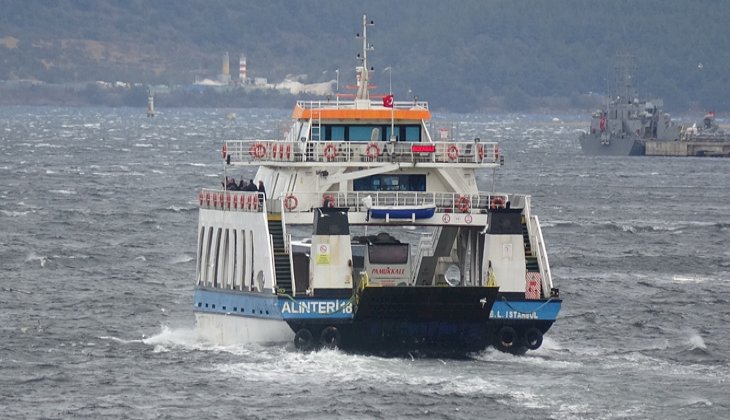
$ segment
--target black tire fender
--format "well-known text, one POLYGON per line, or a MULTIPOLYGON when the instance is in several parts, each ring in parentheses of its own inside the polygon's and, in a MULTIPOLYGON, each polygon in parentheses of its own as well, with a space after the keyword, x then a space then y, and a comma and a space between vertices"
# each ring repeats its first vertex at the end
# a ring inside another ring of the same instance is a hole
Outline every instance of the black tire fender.
POLYGON ((536 350, 542 345, 543 341, 543 335, 542 331, 535 327, 529 327, 525 332, 523 337, 524 345, 530 350, 536 350))
POLYGON ((497 334, 497 342, 498 346, 502 349, 509 349, 513 347, 516 343, 517 339, 517 334, 514 328, 508 326, 504 326, 500 328, 497 334))
POLYGON ((340 332, 336 327, 332 326, 328 326, 321 331, 320 337, 320 341, 323 347, 332 349, 340 346, 341 340, 341 336, 340 332))
POLYGON ((306 328, 302 328, 295 334, 294 341, 295 346, 298 350, 303 351, 311 351, 314 347, 314 339, 312 334, 310 330, 306 328))

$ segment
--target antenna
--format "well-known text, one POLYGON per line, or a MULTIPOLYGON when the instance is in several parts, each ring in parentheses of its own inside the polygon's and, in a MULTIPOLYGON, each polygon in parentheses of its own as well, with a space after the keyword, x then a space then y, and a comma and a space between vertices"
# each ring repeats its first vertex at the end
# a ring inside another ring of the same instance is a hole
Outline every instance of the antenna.
MULTIPOLYGON (((374 46, 367 41, 367 26, 374 26, 374 20, 367 21, 367 14, 363 14, 362 27, 362 53, 358 53, 356 57, 361 62, 360 71, 360 81, 356 98, 359 99, 369 99, 369 91, 368 87, 369 81, 369 72, 371 69, 367 63, 367 51, 374 51, 374 46)), ((361 38, 360 33, 356 33, 356 38, 361 38)))

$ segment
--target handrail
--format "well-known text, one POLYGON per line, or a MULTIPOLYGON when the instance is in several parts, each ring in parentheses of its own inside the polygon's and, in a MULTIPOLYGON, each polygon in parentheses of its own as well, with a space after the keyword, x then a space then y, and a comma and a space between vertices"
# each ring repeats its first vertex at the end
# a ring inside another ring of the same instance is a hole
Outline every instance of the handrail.
POLYGON ((479 192, 472 194, 465 194, 450 192, 379 191, 356 191, 334 192, 297 191, 288 193, 285 195, 296 197, 298 206, 290 209, 283 208, 286 213, 310 212, 312 208, 324 205, 325 199, 331 202, 334 207, 346 208, 354 212, 366 212, 374 207, 385 207, 432 206, 440 213, 471 213, 485 211, 499 201, 498 207, 503 207, 510 199, 514 201, 521 196, 502 193, 479 192))
POLYGON ((361 166, 370 163, 417 163, 467 164, 486 165, 491 167, 498 166, 500 159, 498 142, 462 141, 431 141, 430 135, 424 142, 418 142, 350 141, 286 141, 265 139, 257 140, 227 140, 224 145, 231 163, 260 164, 269 162, 292 163, 314 162, 324 164, 356 163, 361 166))
POLYGON ((414 284, 417 281, 418 275, 423 258, 432 256, 442 231, 442 226, 437 226, 435 230, 427 235, 422 236, 419 241, 415 259, 413 263, 414 267, 411 267, 414 284))
POLYGON ((198 195, 200 208, 230 211, 253 212, 266 212, 266 205, 262 193, 257 192, 209 189, 201 189, 198 195))
POLYGON ((281 203, 280 210, 283 218, 289 213, 311 212, 313 208, 324 205, 325 198, 331 201, 333 206, 347 208, 354 212, 366 212, 374 207, 434 206, 437 213, 466 213, 485 212, 495 204, 499 209, 509 203, 514 208, 518 208, 521 200, 530 197, 515 194, 484 192, 465 194, 450 192, 377 191, 354 191, 332 192, 300 191, 284 193, 277 198, 263 199, 263 193, 253 192, 210 189, 201 189, 198 195, 200 208, 227 211, 267 213, 268 201, 275 204, 281 203), (288 208, 283 204, 288 196, 296 197, 296 207, 288 208))
MULTIPOLYGON (((328 101, 307 101, 303 100, 297 101, 296 105, 304 109, 354 109, 362 100, 355 101, 353 100, 340 100, 334 102, 328 101)), ((428 101, 393 101, 393 109, 411 109, 428 110, 428 101)), ((370 100, 369 103, 371 109, 385 109, 381 100, 370 100)))
POLYGON ((545 243, 543 237, 538 217, 539 216, 533 215, 530 220, 531 242, 533 242, 532 238, 534 235, 534 242, 537 246, 535 247, 537 255, 542 282, 543 296, 550 297, 553 285, 550 267, 545 243))

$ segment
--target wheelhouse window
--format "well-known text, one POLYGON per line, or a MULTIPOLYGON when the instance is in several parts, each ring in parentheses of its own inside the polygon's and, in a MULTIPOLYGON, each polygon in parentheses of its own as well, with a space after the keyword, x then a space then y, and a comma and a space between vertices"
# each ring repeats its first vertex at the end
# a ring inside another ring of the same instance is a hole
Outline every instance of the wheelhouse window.
MULTIPOLYGON (((322 127, 324 135, 323 140, 334 141, 342 141, 365 142, 373 141, 374 137, 378 141, 388 141, 391 137, 391 127, 389 124, 377 125, 347 125, 325 124, 322 127)), ((397 141, 421 142, 421 127, 417 124, 409 124, 407 125, 395 125, 395 137, 397 141)))
POLYGON ((359 179, 353 180, 353 190, 358 191, 426 191, 426 175, 402 175, 384 174, 382 175, 375 175, 359 179))

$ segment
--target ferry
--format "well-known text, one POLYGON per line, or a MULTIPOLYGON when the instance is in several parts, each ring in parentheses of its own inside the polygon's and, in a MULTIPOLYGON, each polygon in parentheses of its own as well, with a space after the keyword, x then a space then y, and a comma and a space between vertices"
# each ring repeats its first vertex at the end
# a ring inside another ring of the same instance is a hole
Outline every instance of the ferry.
POLYGON ((275 344, 288 343, 302 352, 331 347, 350 352, 438 355, 476 352, 491 346, 516 354, 540 347, 544 335, 556 319, 561 303, 558 290, 553 287, 546 249, 537 215, 532 215, 529 195, 479 190, 477 183, 477 171, 497 170, 505 161, 496 142, 448 138, 448 133, 432 138, 429 103, 420 100, 396 101, 393 94, 371 95, 367 31, 372 22, 362 15, 362 49, 356 69, 357 93, 325 101, 298 101, 294 107, 290 129, 279 139, 225 140, 221 150, 225 176, 257 168, 255 179, 260 188, 204 188, 198 192, 199 218, 193 311, 199 333, 220 344, 251 343, 275 344))

